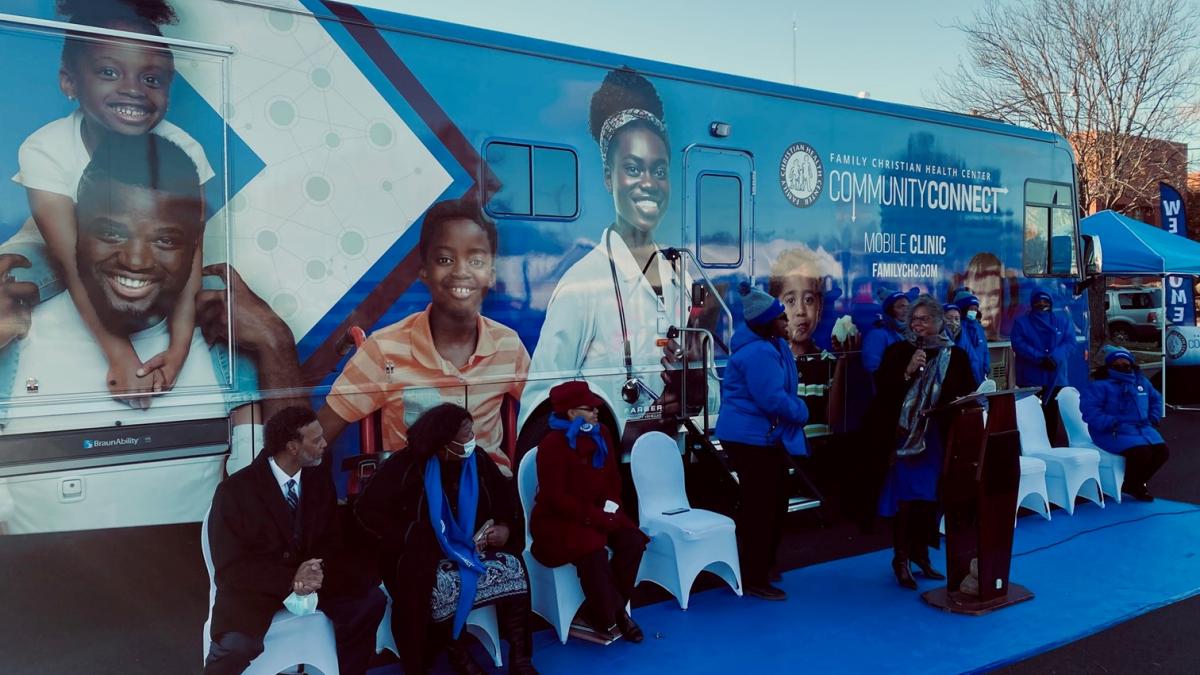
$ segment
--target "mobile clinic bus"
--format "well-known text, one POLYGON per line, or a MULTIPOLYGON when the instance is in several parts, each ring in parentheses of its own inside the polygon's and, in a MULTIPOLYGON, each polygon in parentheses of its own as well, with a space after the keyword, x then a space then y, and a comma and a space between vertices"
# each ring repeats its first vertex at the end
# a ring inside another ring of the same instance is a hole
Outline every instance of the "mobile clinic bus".
MULTIPOLYGON (((408 423, 438 401, 461 402, 481 421, 480 443, 508 472, 545 425, 547 389, 565 379, 585 377, 607 402, 602 416, 625 442, 648 428, 675 427, 680 412, 720 414, 717 382, 740 311, 733 288, 747 280, 785 300, 816 432, 855 429, 871 390, 853 349, 838 351, 833 330, 870 331, 882 291, 917 288, 943 298, 964 285, 978 296, 988 338, 1000 346, 1032 289, 1044 289, 1065 312, 1080 269, 1072 151, 1061 137, 973 117, 818 92, 317 0, 170 0, 133 13, 120 0, 0 0, 0 42, 7 57, 0 165, 11 179, 0 188, 1 335, 0 528, 11 535, 198 522, 223 474, 246 464, 262 439, 244 407, 301 393, 345 432, 338 455, 356 454, 355 421, 380 409, 384 449, 401 449, 408 423), (137 217, 148 199, 201 196, 200 208, 172 219, 137 217), (355 325, 375 337, 346 356, 346 333, 355 325), (287 346, 263 332, 263 326, 286 326, 287 346), (141 377, 135 371, 157 354, 163 367, 141 377)), ((1082 313, 1072 308, 1078 335, 1085 335, 1082 313)))

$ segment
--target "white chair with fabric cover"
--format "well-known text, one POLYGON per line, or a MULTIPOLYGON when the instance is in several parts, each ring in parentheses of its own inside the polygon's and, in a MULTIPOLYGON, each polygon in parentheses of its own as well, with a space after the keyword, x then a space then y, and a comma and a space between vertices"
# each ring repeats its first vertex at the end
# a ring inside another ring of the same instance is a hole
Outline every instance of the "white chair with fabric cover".
POLYGON ((1099 470, 1100 456, 1097 450, 1090 448, 1064 447, 1052 447, 1048 438, 1043 411, 1038 396, 1029 396, 1016 402, 1017 425, 1020 437, 1022 455, 1035 457, 1046 462, 1046 478, 1049 501, 1067 510, 1068 514, 1073 514, 1076 497, 1081 496, 1103 507, 1103 496, 1101 492, 1099 470))
MULTIPOLYGON (((503 667, 499 634, 498 617, 494 606, 489 605, 475 609, 468 615, 464 630, 472 635, 480 642, 491 658, 497 668, 503 667)), ((386 649, 399 657, 398 649, 391 630, 392 611, 392 599, 385 586, 381 584, 380 589, 386 597, 386 609, 377 631, 376 653, 381 653, 386 649)))
POLYGON ((517 478, 519 494, 525 518, 525 548, 523 555, 529 578, 532 610, 548 622, 555 630, 560 642, 566 643, 573 619, 585 600, 575 566, 571 563, 552 568, 542 565, 532 554, 530 548, 532 541, 529 529, 529 521, 534 503, 538 482, 536 461, 537 447, 529 450, 520 461, 517 478))
MULTIPOLYGON (((339 675, 334 627, 329 618, 319 610, 310 615, 298 616, 282 608, 274 616, 267 633, 263 639, 264 651, 250 663, 243 675, 273 675, 302 664, 306 666, 304 673, 309 673, 314 668, 323 675, 339 675)), ((208 533, 209 513, 205 513, 201 535, 202 553, 210 581, 209 606, 208 618, 203 627, 203 658, 207 657, 211 641, 210 630, 212 618, 212 610, 216 595, 215 571, 211 555, 208 533)))
POLYGON ((1017 497, 1017 511, 1023 506, 1039 513, 1047 520, 1051 520, 1050 505, 1046 477, 1047 465, 1044 460, 1034 457, 1020 456, 1020 478, 1017 497))
POLYGON ((742 586, 734 520, 712 511, 691 508, 685 489, 683 466, 678 442, 662 432, 648 432, 638 438, 632 449, 631 468, 633 481, 638 497, 640 527, 651 538, 639 568, 637 582, 650 581, 662 587, 676 597, 682 609, 687 609, 692 585, 701 571, 708 571, 721 577, 740 597, 742 586))
MULTIPOLYGON (((1046 461, 1033 457, 1019 456, 1020 476, 1016 502, 1016 512, 1014 516, 1015 521, 1020 509, 1023 506, 1039 513, 1047 520, 1051 520, 1050 506, 1046 481, 1046 461)), ((989 393, 996 390, 995 381, 988 379, 977 391, 984 393, 989 393), (985 391, 986 383, 991 383, 990 387, 985 391)), ((987 408, 983 412, 983 421, 986 427, 987 417, 987 408)), ((945 534, 943 516, 943 525, 940 531, 945 534)))
POLYGON ((1080 392, 1073 387, 1064 387, 1057 396, 1060 413, 1071 447, 1095 448, 1100 454, 1100 476, 1101 488, 1105 495, 1114 499, 1120 504, 1122 500, 1122 490, 1125 474, 1125 459, 1122 455, 1105 451, 1095 444, 1091 437, 1087 426, 1082 417, 1080 406, 1080 392))

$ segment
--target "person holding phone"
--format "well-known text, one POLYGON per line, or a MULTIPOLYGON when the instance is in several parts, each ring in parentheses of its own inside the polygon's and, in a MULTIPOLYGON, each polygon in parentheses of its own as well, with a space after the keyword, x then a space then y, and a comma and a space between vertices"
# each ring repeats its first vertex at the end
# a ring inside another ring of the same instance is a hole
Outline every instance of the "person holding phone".
POLYGON ((621 479, 617 464, 620 450, 606 427, 599 423, 598 414, 603 401, 582 381, 571 381, 554 386, 549 393, 553 411, 549 431, 539 444, 537 457, 538 491, 530 518, 531 550, 535 558, 549 568, 574 563, 586 598, 587 615, 594 630, 611 638, 622 636, 634 643, 644 640, 644 633, 625 610, 648 539, 626 513, 621 503, 621 479))
POLYGON ((477 452, 473 418, 467 410, 454 404, 441 404, 425 412, 408 430, 408 447, 385 460, 358 499, 354 510, 362 525, 380 539, 383 582, 393 600, 392 631, 406 673, 426 673, 444 643, 455 672, 470 674, 485 672, 469 656, 463 631, 467 615, 475 608, 495 604, 503 637, 509 642, 509 673, 534 674, 529 619, 530 604, 527 578, 520 552, 523 548, 520 506, 512 482, 504 478, 486 452, 477 452))

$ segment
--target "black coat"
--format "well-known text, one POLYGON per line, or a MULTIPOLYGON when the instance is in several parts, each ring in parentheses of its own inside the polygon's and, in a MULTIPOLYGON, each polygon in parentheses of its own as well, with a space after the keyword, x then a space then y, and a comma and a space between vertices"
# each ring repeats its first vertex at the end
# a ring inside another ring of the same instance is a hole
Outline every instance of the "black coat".
MULTIPOLYGON (((431 601, 438 563, 446 557, 433 532, 424 485, 425 462, 417 460, 412 452, 401 450, 385 460, 357 500, 354 511, 362 525, 380 539, 382 577, 393 602, 394 625, 404 625, 403 632, 392 631, 406 673, 424 673, 436 652, 436 647, 429 643, 434 638, 446 638, 430 631, 431 601)), ((504 478, 494 463, 485 453, 476 451, 468 461, 475 461, 479 483, 478 504, 474 531, 478 530, 488 519, 508 525, 511 535, 503 550, 519 557, 523 546, 524 524, 513 481, 504 478)))
MULTIPOLYGON (((877 435, 877 442, 890 456, 897 447, 897 427, 904 399, 909 389, 917 380, 905 380, 904 375, 913 354, 918 348, 908 341, 893 343, 885 350, 880 367, 875 374, 875 397, 872 401, 867 419, 877 435)), ((965 351, 956 346, 951 348, 951 358, 936 405, 940 407, 974 391, 975 386, 969 358, 965 351)), ((937 349, 927 349, 928 364, 932 364, 937 354, 937 349)), ((942 425, 943 436, 948 432, 948 428, 942 425)))
POLYGON ((353 576, 349 560, 342 555, 341 536, 336 509, 336 494, 328 471, 325 467, 304 468, 300 473, 300 502, 298 527, 294 528, 289 508, 264 452, 250 464, 232 475, 217 487, 209 517, 208 532, 217 588, 210 633, 214 639, 225 632, 235 631, 258 637, 266 634, 273 616, 293 589, 293 580, 300 563, 317 557, 324 561, 324 579, 318 597, 346 592, 353 576))

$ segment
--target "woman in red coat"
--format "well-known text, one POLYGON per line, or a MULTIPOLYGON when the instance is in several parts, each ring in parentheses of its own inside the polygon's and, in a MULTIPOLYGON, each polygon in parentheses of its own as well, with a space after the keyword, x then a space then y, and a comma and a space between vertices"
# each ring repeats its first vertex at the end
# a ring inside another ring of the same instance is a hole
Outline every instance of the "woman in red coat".
POLYGON ((540 442, 537 455, 538 491, 530 518, 531 550, 537 560, 550 568, 569 563, 576 565, 592 627, 613 637, 621 635, 632 642, 641 642, 645 635, 625 610, 648 539, 620 506, 621 480, 617 465, 619 449, 604 426, 597 423, 601 400, 582 380, 559 384, 549 392, 553 411, 550 421, 551 430, 540 442), (612 548, 611 561, 607 549, 612 548))

